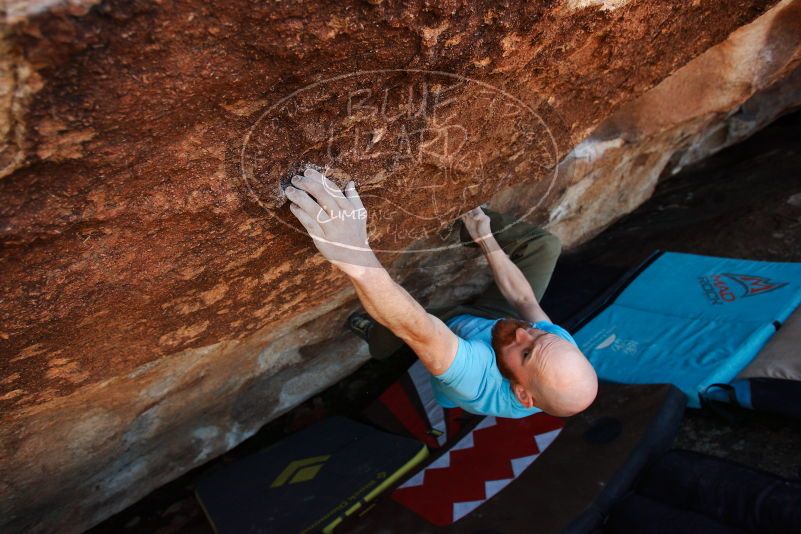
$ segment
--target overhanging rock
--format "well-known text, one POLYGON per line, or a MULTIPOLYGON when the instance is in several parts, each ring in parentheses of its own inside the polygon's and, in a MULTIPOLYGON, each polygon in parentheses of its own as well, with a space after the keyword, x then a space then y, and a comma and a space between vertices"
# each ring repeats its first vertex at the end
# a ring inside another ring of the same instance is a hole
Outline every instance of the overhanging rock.
MULTIPOLYGON (((248 2, 68 2, 10 0, 0 42, 0 148, 1 286, 0 361, 0 531, 81 531, 177 475, 238 443, 266 422, 357 367, 366 359, 366 348, 343 332, 342 320, 357 304, 344 278, 317 257, 308 239, 294 228, 281 197, 280 181, 304 162, 328 166, 336 180, 355 179, 374 220, 372 242, 422 301, 451 302, 474 293, 486 280, 471 270, 475 256, 452 246, 446 230, 458 214, 488 199, 542 223, 562 205, 576 218, 577 180, 556 164, 620 106, 636 98, 775 4, 767 0, 716 2, 610 1, 517 2, 505 9, 491 2, 466 3, 318 2, 255 4, 248 2), (524 192, 526 202, 503 200, 510 191, 524 192)), ((606 217, 571 232, 574 242, 633 206, 609 203, 606 217)), ((721 107, 735 106, 761 88, 757 84, 721 107)), ((610 192, 628 185, 610 180, 598 188, 610 192)), ((787 60, 774 76, 777 81, 793 62, 787 60)))

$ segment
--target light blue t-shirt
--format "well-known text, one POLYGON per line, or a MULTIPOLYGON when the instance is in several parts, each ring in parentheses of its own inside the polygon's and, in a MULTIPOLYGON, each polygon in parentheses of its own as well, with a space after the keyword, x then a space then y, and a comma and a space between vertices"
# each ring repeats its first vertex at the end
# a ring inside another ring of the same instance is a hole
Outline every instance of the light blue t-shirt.
MULTIPOLYGON (((446 324, 458 337, 458 348, 454 360, 446 372, 438 376, 432 376, 433 390, 438 403, 447 408, 459 407, 470 413, 511 418, 521 418, 541 411, 538 407, 525 408, 514 395, 509 381, 501 375, 491 343, 492 328, 499 319, 487 319, 463 313, 448 320, 446 324)), ((532 324, 533 327, 562 337, 575 345, 575 341, 566 330, 549 322, 542 321, 532 324)))

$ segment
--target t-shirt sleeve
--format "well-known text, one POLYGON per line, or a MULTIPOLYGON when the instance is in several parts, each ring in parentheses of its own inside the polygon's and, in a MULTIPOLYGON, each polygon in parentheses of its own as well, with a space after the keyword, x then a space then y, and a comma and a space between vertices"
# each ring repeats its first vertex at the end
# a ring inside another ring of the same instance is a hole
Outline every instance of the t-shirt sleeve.
POLYGON ((458 337, 458 349, 453 361, 448 369, 442 374, 434 377, 448 390, 449 395, 468 401, 477 399, 481 394, 485 386, 486 374, 483 368, 486 364, 483 352, 485 350, 480 341, 473 341, 458 337))

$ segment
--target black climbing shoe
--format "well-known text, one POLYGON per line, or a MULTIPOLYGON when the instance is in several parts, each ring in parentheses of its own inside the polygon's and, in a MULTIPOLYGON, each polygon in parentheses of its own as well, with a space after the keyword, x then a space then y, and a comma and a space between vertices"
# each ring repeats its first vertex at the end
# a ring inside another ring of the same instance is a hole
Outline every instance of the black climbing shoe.
POLYGON ((347 324, 350 331, 365 341, 368 341, 370 328, 374 325, 374 321, 366 312, 355 312, 348 317, 347 324))

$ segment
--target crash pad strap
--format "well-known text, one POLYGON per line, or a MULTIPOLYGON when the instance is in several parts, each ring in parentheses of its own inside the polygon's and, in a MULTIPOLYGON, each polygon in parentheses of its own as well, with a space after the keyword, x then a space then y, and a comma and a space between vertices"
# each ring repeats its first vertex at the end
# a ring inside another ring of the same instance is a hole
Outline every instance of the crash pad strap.
POLYGON ((329 534, 347 517, 351 515, 363 507, 367 505, 379 495, 395 484, 399 480, 416 467, 428 457, 429 451, 427 447, 423 445, 419 452, 405 464, 396 471, 357 502, 324 528, 322 529, 322 533, 329 534))

